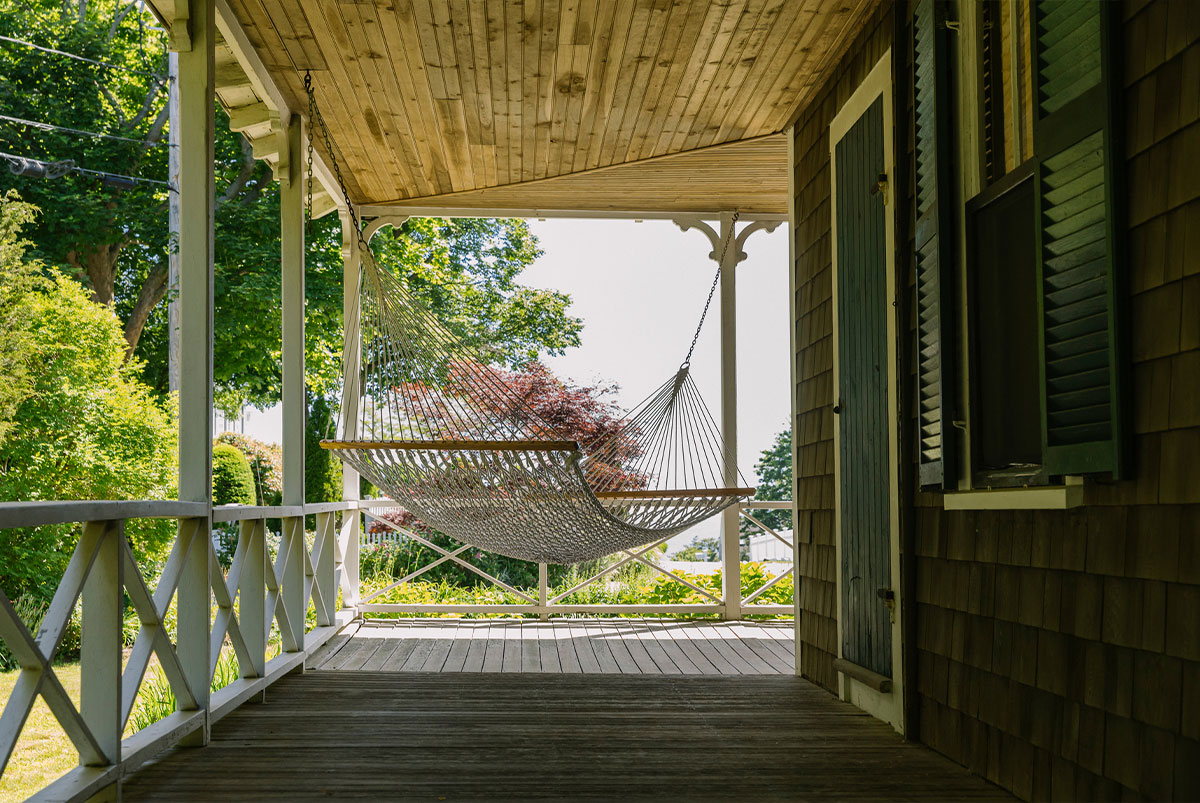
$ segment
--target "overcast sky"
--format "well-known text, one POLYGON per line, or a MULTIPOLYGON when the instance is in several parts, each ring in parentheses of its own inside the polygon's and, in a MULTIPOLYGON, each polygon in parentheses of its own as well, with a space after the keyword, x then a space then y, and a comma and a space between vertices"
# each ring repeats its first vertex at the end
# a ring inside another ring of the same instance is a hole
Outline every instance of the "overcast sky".
MULTIPOLYGON (((583 319, 582 346, 545 361, 557 375, 583 383, 618 383, 621 389, 618 401, 626 408, 634 406, 676 371, 686 354, 715 271, 707 238, 697 230, 683 232, 670 221, 549 220, 529 222, 545 254, 521 276, 525 285, 558 289, 573 296, 571 313, 583 319)), ((754 463, 787 423, 789 412, 787 258, 786 226, 771 233, 755 232, 746 243, 748 258, 737 267, 739 468, 751 485, 755 482, 754 463)), ((720 411, 719 289, 693 357, 692 375, 715 418, 720 411)), ((249 411, 246 433, 271 442, 280 440, 281 422, 278 408, 261 414, 249 411)), ((719 529, 713 520, 673 539, 672 552, 698 535, 715 535, 719 529)))

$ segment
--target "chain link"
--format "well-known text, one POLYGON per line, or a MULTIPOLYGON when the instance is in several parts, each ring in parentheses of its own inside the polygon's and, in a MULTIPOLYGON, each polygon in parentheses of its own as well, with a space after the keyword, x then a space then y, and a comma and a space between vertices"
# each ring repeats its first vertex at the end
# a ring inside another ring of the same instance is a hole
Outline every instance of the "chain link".
POLYGON ((708 312, 720 279, 722 267, 730 244, 735 238, 734 226, 739 220, 740 212, 736 209, 732 216, 730 225, 729 236, 725 239, 718 263, 718 267, 711 286, 695 333, 685 359, 681 367, 690 366, 690 361, 702 330, 708 312))
MULTIPOLYGON (((362 233, 361 222, 355 210, 342 174, 341 167, 332 144, 330 134, 316 101, 310 72, 306 71, 304 82, 305 91, 308 97, 310 125, 315 124, 322 138, 331 162, 337 184, 342 193, 352 225, 359 238, 360 243, 365 244, 362 233)), ((312 156, 312 142, 314 138, 312 132, 309 137, 310 151, 310 169, 312 156)))

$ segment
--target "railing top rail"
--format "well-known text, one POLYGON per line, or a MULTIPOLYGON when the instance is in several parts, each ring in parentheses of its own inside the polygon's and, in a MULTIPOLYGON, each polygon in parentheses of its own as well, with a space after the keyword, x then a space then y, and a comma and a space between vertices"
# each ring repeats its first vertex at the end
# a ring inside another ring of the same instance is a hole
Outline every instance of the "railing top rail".
POLYGON ((301 516, 308 512, 320 512, 318 511, 308 511, 307 506, 297 505, 265 506, 245 505, 223 505, 213 507, 213 522, 228 522, 301 516))
POLYGON ((40 501, 0 502, 0 529, 30 527, 55 524, 145 518, 185 518, 206 517, 210 511, 207 503, 172 500, 142 500, 128 501, 106 500, 86 500, 82 501, 40 501))
POLYGON ((743 502, 738 505, 741 509, 791 509, 796 504, 792 501, 751 501, 743 502))

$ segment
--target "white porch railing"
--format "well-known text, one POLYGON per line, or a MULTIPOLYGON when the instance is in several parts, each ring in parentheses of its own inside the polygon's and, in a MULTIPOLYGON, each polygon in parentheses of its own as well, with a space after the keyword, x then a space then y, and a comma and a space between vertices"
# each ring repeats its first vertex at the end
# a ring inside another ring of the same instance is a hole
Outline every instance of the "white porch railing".
POLYGON ((0 718, 0 772, 7 766, 32 706, 40 695, 78 752, 80 766, 38 792, 36 800, 84 800, 112 785, 166 747, 176 744, 204 745, 212 723, 261 693, 280 677, 301 669, 306 658, 354 616, 357 596, 357 548, 357 502, 284 507, 217 507, 210 512, 204 503, 170 501, 0 503, 0 530, 63 523, 81 523, 81 536, 37 633, 32 632, 0 590, 0 634, 21 667, 18 679, 0 718), (177 519, 179 530, 155 588, 148 586, 124 533, 125 521, 140 518, 177 519), (122 740, 153 654, 177 699, 177 711, 122 740), (81 603, 80 705, 77 710, 59 679, 52 662, 76 605, 81 603), (239 522, 241 535, 228 572, 219 565, 211 532, 212 523, 239 522), (209 694, 220 654, 227 640, 238 660, 238 678, 209 694), (122 669, 123 594, 128 596, 141 626, 122 669), (273 555, 266 537, 266 519, 281 519, 281 537, 273 555), (311 549, 304 530, 304 514, 316 515, 316 528, 311 549), (271 659, 270 632, 278 630, 280 653, 271 659), (173 601, 177 612, 174 634, 167 625, 173 601), (316 624, 305 625, 311 601, 316 624), (342 572, 343 564, 356 567, 354 572, 342 572))
MULTIPOLYGON (((659 615, 679 615, 714 614, 726 619, 729 609, 729 599, 723 592, 715 592, 657 564, 649 557, 668 537, 637 549, 623 551, 616 562, 565 590, 550 596, 548 564, 539 563, 539 586, 537 592, 519 589, 471 563, 465 555, 474 548, 467 545, 450 548, 440 546, 427 537, 382 517, 381 511, 396 503, 364 500, 361 505, 366 516, 386 528, 394 538, 413 541, 437 553, 437 557, 385 586, 365 595, 357 608, 364 613, 439 614, 526 614, 547 618, 555 614, 659 615), (700 595, 706 601, 697 603, 580 604, 566 601, 574 594, 603 580, 630 563, 639 563, 700 595), (392 603, 378 601, 392 591, 425 575, 434 568, 451 561, 521 600, 514 603, 392 603)), ((757 602, 763 595, 793 573, 792 565, 741 597, 741 555, 724 556, 722 588, 737 589, 740 615, 791 615, 794 611, 794 606, 757 602)), ((739 514, 753 525, 793 549, 792 543, 754 516, 750 511, 766 509, 791 509, 791 501, 776 502, 747 502, 739 505, 739 514)), ((364 528, 363 544, 379 543, 383 537, 364 528)))
MULTIPOLYGON (((367 500, 279 507, 228 506, 211 509, 199 502, 158 501, 34 502, 0 503, 0 530, 66 523, 80 523, 82 534, 36 634, 20 618, 10 599, 0 589, 0 634, 21 667, 18 679, 0 718, 0 773, 7 766, 33 704, 40 695, 78 752, 80 765, 36 794, 36 800, 85 800, 113 785, 169 745, 205 745, 212 724, 244 703, 258 698, 276 680, 303 667, 304 661, 342 626, 364 612, 492 614, 714 614, 725 617, 726 603, 720 595, 654 563, 647 557, 662 541, 623 553, 618 562, 551 597, 546 564, 539 565, 539 591, 518 590, 463 558, 469 547, 446 548, 378 517, 392 502, 367 500), (438 553, 438 558, 364 599, 359 600, 359 511, 438 553), (394 604, 371 601, 451 560, 520 598, 521 603, 500 605, 394 604), (570 596, 636 561, 705 597, 704 603, 607 605, 566 603, 570 596), (127 519, 176 519, 179 530, 155 587, 149 587, 123 531, 127 519), (177 701, 177 711, 122 739, 154 656, 177 701), (53 660, 77 604, 82 612, 80 705, 77 709, 56 674, 53 660), (212 534, 212 525, 236 522, 241 530, 228 571, 221 568, 212 534), (126 594, 141 624, 128 658, 123 661, 123 598, 126 594), (223 649, 231 649, 237 660, 237 679, 209 693, 223 649), (267 520, 281 521, 277 546, 268 537, 267 520), (304 516, 315 516, 315 532, 305 533, 304 516), (177 612, 174 633, 168 624, 173 603, 177 612)), ((790 568, 741 598, 739 569, 732 574, 742 614, 790 615, 793 606, 756 604, 762 594, 792 572, 790 568)), ((790 503, 745 503, 740 514, 763 530, 788 543, 747 510, 790 507, 790 503)))

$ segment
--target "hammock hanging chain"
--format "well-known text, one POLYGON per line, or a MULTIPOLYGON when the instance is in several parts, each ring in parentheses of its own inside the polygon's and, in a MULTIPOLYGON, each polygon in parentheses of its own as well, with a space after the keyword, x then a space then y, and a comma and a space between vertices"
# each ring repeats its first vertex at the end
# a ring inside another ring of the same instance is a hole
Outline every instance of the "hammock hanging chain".
POLYGON ((721 272, 730 242, 734 239, 733 227, 738 221, 740 214, 739 210, 735 210, 731 218, 729 235, 724 242, 718 263, 718 267, 711 286, 695 333, 685 359, 682 364, 682 368, 690 366, 690 361, 702 330, 709 309, 720 280, 721 272))
MULTIPOLYGON (((334 151, 329 130, 317 105, 310 72, 306 70, 304 81, 305 90, 308 97, 310 126, 316 125, 323 140, 335 174, 335 179, 342 194, 351 223, 358 237, 361 245, 366 246, 360 223, 341 171, 340 163, 334 151)), ((313 141, 313 132, 309 131, 309 168, 311 177, 313 141)), ((311 179, 310 177, 310 203, 311 201, 311 179)))

